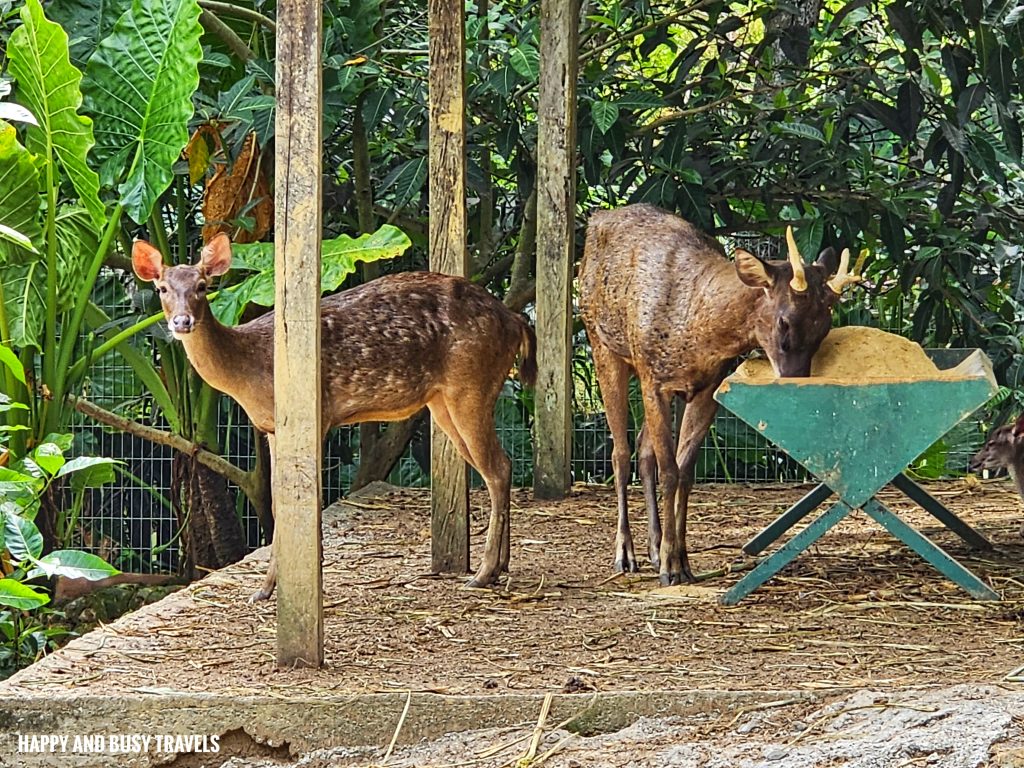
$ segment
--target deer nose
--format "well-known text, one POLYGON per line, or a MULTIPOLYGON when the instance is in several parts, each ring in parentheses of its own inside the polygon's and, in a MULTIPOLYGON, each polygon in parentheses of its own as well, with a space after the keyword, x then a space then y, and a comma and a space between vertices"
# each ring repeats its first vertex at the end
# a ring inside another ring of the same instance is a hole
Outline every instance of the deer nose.
POLYGON ((170 321, 171 331, 178 333, 188 333, 193 329, 194 323, 193 315, 187 314, 173 316, 170 321))

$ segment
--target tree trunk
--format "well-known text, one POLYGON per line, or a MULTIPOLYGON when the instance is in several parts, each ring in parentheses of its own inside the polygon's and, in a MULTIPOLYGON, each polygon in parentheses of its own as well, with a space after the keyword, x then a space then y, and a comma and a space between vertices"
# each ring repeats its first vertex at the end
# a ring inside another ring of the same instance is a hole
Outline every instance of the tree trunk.
POLYGON ((379 436, 371 451, 360 451, 360 463, 349 491, 355 491, 374 481, 386 479, 404 452, 409 442, 426 417, 425 409, 404 421, 391 423, 387 429, 379 436))

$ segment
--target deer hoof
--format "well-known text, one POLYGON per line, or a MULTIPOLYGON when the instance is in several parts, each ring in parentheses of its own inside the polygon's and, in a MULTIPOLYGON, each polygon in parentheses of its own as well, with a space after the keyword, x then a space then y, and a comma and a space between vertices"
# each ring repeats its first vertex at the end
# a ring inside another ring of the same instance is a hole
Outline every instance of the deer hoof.
POLYGON ((614 564, 614 570, 619 573, 639 572, 639 566, 635 558, 631 557, 628 558, 624 557, 616 560, 614 564))
POLYGON ((663 572, 659 574, 659 580, 662 586, 673 586, 683 583, 680 574, 676 573, 671 573, 663 572))
POLYGON ((259 589, 250 596, 248 600, 249 604, 254 604, 268 600, 271 596, 271 592, 264 589, 259 589))

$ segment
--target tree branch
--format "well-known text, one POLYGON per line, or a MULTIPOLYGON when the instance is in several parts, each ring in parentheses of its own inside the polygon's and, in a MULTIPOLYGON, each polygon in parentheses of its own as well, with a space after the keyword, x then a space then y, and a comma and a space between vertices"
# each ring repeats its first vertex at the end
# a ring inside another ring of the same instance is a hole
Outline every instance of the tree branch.
POLYGON ((277 27, 275 22, 262 14, 252 9, 214 0, 199 0, 199 4, 201 8, 234 17, 256 22, 267 28, 272 33, 276 35, 277 31, 277 27))
MULTIPOLYGON (((200 18, 201 25, 210 32, 217 35, 238 58, 244 62, 249 62, 255 58, 255 54, 246 44, 232 29, 209 10, 203 9, 200 18)), ((211 3, 200 3, 204 6, 211 3)))
POLYGON ((251 484, 250 474, 220 456, 205 449, 200 445, 176 434, 145 425, 114 413, 84 398, 68 395, 67 400, 78 411, 100 423, 155 443, 168 446, 180 452, 195 456, 196 460, 205 465, 239 487, 249 496, 247 490, 251 484))

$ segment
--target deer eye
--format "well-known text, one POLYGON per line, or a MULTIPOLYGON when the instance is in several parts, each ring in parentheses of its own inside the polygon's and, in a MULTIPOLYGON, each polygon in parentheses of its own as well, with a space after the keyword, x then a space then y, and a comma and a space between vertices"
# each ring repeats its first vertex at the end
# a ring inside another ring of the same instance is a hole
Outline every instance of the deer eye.
POLYGON ((161 284, 158 288, 159 293, 162 294, 166 294, 168 289, 167 290, 167 286, 161 284))
POLYGON ((197 293, 205 293, 207 289, 207 284, 204 282, 199 282, 196 287, 197 293))

